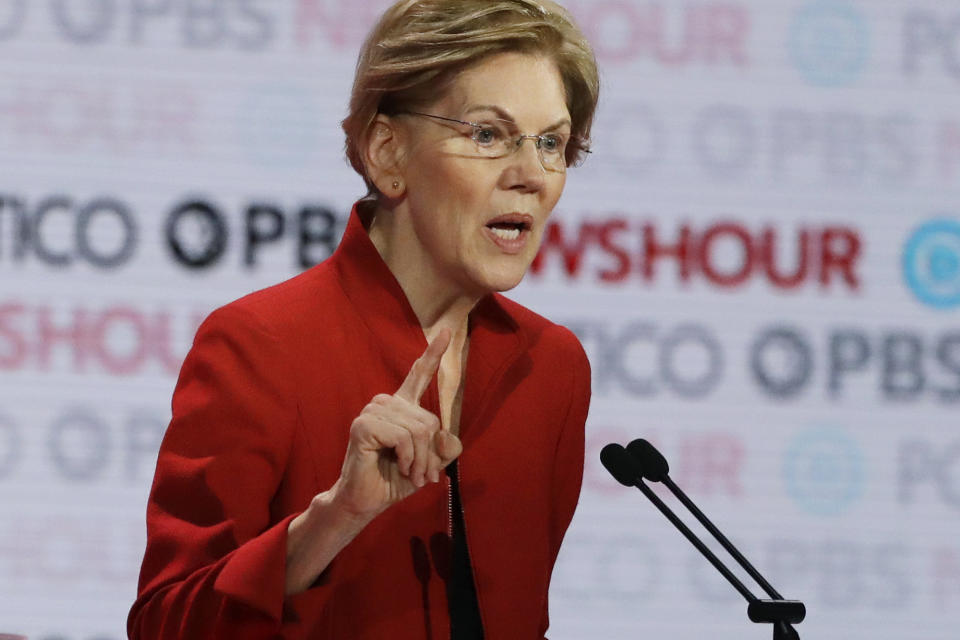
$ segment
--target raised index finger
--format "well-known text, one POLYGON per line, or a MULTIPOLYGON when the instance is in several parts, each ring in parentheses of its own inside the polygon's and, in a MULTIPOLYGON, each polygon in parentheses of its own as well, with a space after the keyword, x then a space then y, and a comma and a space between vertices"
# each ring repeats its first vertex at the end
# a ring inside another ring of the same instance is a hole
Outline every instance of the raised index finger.
POLYGON ((395 395, 412 403, 419 404, 421 398, 439 367, 442 357, 450 342, 451 334, 450 329, 443 329, 428 346, 424 352, 413 364, 407 376, 395 395))

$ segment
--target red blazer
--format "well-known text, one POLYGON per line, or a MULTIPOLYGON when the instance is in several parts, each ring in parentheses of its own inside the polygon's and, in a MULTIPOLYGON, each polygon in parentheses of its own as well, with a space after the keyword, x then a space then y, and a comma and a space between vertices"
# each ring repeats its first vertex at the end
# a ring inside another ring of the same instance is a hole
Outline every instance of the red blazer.
MULTIPOLYGON (((448 479, 425 487, 375 518, 335 559, 310 590, 292 597, 284 596, 286 535, 289 521, 338 479, 352 421, 376 393, 394 393, 427 342, 402 290, 368 238, 355 209, 338 250, 329 260, 283 283, 248 296, 215 311, 200 328, 183 366, 173 398, 172 419, 162 444, 147 510, 147 543, 136 600, 127 619, 130 639, 173 638, 221 639, 270 638, 437 640, 450 638, 446 586, 450 561, 448 479)), ((552 568, 577 502, 582 478, 584 430, 590 396, 590 372, 586 356, 573 334, 497 294, 483 299, 470 315, 470 346, 460 424, 464 450, 459 460, 465 526, 486 640, 541 639, 547 628, 547 594, 552 568)), ((423 397, 423 407, 439 413, 436 380, 423 397)))

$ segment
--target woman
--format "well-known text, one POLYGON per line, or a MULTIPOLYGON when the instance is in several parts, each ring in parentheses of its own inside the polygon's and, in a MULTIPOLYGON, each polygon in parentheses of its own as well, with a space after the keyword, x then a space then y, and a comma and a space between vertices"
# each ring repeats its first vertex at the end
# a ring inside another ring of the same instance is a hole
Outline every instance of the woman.
POLYGON ((403 0, 386 11, 360 56, 346 132, 348 157, 371 191, 355 208, 340 246, 332 258, 298 277, 225 306, 206 319, 182 368, 148 506, 148 541, 137 598, 127 623, 130 638, 543 638, 547 628, 547 594, 551 570, 580 493, 590 366, 574 335, 495 293, 517 286, 536 253, 548 217, 562 193, 567 171, 584 153, 597 98, 597 74, 591 50, 563 10, 548 0, 403 0))

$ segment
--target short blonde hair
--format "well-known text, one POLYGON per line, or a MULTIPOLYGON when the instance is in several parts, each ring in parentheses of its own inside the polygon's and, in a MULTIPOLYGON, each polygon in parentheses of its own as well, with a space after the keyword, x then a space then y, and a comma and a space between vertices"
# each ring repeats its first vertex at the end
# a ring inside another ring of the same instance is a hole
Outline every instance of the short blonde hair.
MULTIPOLYGON (((544 55, 555 61, 561 76, 572 123, 572 136, 588 141, 599 94, 599 77, 593 51, 568 12, 551 0, 400 0, 386 11, 370 33, 360 53, 352 92, 348 117, 342 123, 346 138, 346 155, 351 165, 364 178, 371 194, 378 192, 367 175, 362 150, 367 142, 371 127, 378 113, 392 114, 426 105, 436 100, 460 71, 491 55, 506 52, 519 52, 544 55)), ((584 152, 575 144, 567 152, 567 164, 573 166, 584 152)))

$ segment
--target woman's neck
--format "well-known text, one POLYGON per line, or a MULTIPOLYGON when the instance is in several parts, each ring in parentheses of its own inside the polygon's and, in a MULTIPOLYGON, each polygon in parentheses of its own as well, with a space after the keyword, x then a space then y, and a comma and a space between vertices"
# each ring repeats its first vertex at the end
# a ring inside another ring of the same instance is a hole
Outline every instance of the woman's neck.
POLYGON ((370 239, 402 288, 420 324, 427 341, 431 342, 444 327, 451 330, 451 340, 438 368, 439 416, 445 428, 459 436, 460 401, 469 349, 469 314, 480 298, 463 292, 452 278, 446 277, 417 240, 408 221, 399 221, 395 211, 378 210, 369 226, 370 239))
POLYGON ((452 330, 452 345, 462 345, 466 337, 468 315, 482 296, 463 291, 449 275, 441 273, 431 256, 427 255, 413 233, 412 225, 397 221, 396 212, 377 209, 368 231, 372 242, 402 288, 429 342, 443 327, 452 330))

